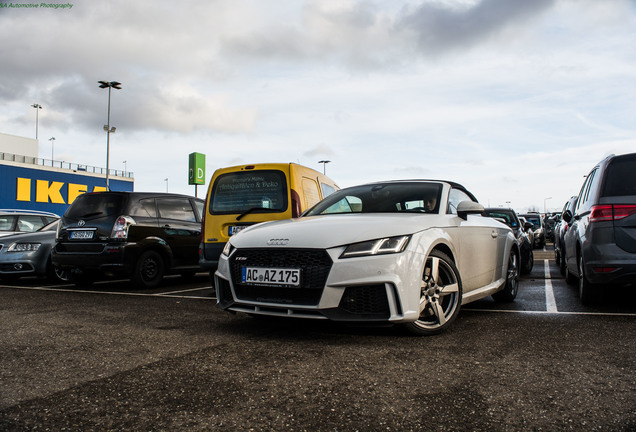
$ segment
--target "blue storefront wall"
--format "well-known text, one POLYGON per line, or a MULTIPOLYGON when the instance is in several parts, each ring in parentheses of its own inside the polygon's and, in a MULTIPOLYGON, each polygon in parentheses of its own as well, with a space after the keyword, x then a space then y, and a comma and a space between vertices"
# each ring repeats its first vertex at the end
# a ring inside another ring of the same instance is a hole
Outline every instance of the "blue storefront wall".
MULTIPOLYGON (((46 211, 62 215, 75 198, 81 193, 105 190, 105 176, 92 175, 78 171, 55 169, 26 165, 16 165, 0 163, 0 209, 22 209, 46 211)), ((111 178, 109 180, 110 189, 114 191, 134 191, 134 179, 111 178)))

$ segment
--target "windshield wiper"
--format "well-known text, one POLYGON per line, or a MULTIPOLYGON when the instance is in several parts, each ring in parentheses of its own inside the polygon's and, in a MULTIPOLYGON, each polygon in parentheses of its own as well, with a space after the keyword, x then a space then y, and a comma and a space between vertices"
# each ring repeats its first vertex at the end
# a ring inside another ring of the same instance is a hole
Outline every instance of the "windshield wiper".
POLYGON ((238 216, 236 218, 237 221, 241 219, 245 216, 255 211, 262 210, 270 210, 269 208, 263 207, 254 207, 252 208, 251 208, 242 213, 238 216))

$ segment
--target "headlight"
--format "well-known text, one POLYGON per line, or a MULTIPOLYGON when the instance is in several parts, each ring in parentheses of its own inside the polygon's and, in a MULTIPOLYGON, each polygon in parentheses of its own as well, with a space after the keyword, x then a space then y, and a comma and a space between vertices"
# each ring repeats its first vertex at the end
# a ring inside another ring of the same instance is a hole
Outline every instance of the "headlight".
POLYGON ((396 236, 398 237, 385 238, 352 244, 346 247, 345 251, 342 253, 341 258, 347 258, 363 256, 386 254, 399 253, 405 249, 411 237, 412 236, 396 236))
POLYGON ((7 252, 17 252, 36 251, 40 248, 41 244, 39 243, 12 243, 7 250, 7 252))
POLYGON ((225 245, 222 251, 222 255, 229 257, 230 254, 234 248, 229 241, 225 244, 225 245))

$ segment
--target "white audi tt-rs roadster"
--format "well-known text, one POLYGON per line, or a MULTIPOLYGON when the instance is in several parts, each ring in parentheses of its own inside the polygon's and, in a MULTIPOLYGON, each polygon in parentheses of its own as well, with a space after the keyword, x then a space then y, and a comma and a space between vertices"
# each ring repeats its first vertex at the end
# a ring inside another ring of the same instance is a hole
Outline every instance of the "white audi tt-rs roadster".
POLYGON ((254 225, 231 237, 223 252, 214 279, 218 306, 223 309, 257 315, 367 322, 398 323, 416 335, 436 334, 448 327, 459 312, 461 305, 492 295, 497 301, 513 301, 517 293, 519 269, 519 245, 509 226, 492 218, 482 216, 483 207, 469 191, 455 182, 428 180, 400 180, 374 183, 342 189, 325 198, 299 218, 254 225))

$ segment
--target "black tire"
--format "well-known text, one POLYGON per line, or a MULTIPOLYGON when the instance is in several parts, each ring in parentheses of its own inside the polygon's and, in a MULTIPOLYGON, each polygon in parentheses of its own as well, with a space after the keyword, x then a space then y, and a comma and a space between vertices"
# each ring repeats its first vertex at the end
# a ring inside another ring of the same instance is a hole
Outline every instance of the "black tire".
POLYGON ((527 262, 522 265, 521 269, 521 273, 525 274, 529 274, 532 270, 534 265, 534 255, 532 250, 530 250, 527 262))
POLYGON ((519 278, 519 273, 518 256, 515 250, 511 250, 509 256, 508 265, 506 269, 506 280, 503 289, 492 295, 493 298, 498 302, 511 302, 515 299, 518 292, 519 278))
POLYGON ((138 260, 134 271, 132 281, 138 286, 144 288, 156 288, 161 282, 165 271, 163 259, 159 253, 153 250, 149 250, 142 253, 138 260))
POLYGON ((462 297, 462 286, 459 272, 453 261, 445 253, 433 250, 427 259, 424 268, 420 292, 420 317, 416 321, 402 325, 410 333, 420 336, 424 336, 437 334, 447 329, 458 314, 461 307, 462 297))
POLYGON ((601 293, 600 288, 598 285, 590 283, 585 276, 583 269, 584 269, 584 261, 582 255, 577 263, 579 263, 578 268, 579 276, 578 280, 579 292, 579 296, 580 300, 583 305, 592 305, 597 303, 600 301, 601 293))
POLYGON ((48 281, 53 283, 66 282, 72 282, 71 273, 57 266, 54 266, 50 261, 47 267, 47 277, 48 281))

